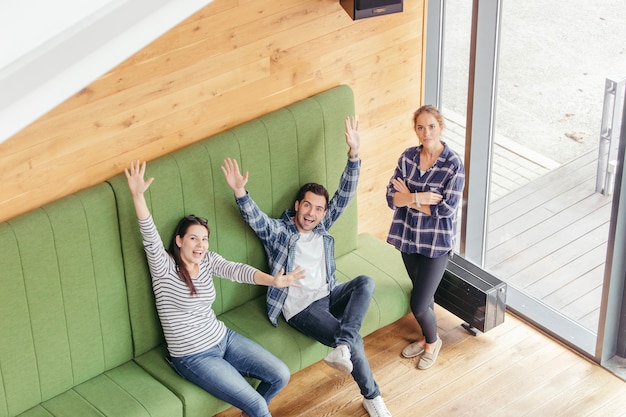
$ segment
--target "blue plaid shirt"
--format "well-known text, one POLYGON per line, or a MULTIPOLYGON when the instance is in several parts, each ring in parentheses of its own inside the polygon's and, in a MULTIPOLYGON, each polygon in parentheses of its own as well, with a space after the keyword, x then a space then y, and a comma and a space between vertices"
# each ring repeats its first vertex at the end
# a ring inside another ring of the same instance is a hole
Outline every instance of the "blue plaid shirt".
POLYGON ((421 175, 419 169, 421 146, 406 149, 400 157, 396 168, 387 187, 386 194, 388 206, 394 210, 393 220, 386 241, 405 253, 416 253, 433 258, 441 256, 453 250, 456 242, 457 210, 461 202, 465 179, 463 162, 459 155, 452 150, 444 142, 444 150, 438 158, 432 168, 421 175), (416 192, 434 191, 443 195, 442 201, 436 205, 431 205, 431 216, 409 207, 394 207, 393 202, 393 196, 396 192, 391 181, 395 178, 402 178, 412 194, 416 192))
MULTIPOLYGON (((282 268, 286 273, 294 269, 295 245, 300 236, 293 219, 295 214, 293 209, 286 210, 279 219, 271 218, 261 211, 256 203, 247 194, 236 200, 243 218, 262 241, 267 255, 272 275, 276 275, 282 268)), ((329 202, 325 217, 312 232, 321 234, 323 238, 326 264, 326 279, 330 291, 336 286, 334 250, 334 239, 327 231, 343 212, 352 198, 356 193, 360 169, 360 161, 348 161, 343 173, 337 190, 329 202)), ((278 288, 269 286, 267 293, 267 307, 269 319, 273 325, 277 327, 277 320, 281 312, 288 293, 288 288, 278 288)))

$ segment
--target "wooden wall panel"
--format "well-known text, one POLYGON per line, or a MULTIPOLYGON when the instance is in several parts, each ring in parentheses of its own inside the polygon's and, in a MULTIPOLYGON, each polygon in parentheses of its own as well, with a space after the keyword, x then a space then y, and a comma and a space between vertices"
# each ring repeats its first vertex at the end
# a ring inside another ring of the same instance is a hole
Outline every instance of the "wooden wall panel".
POLYGON ((353 88, 362 134, 363 175, 359 187, 360 229, 384 237, 392 215, 384 200, 384 189, 400 152, 415 141, 410 124, 411 113, 421 104, 424 3, 417 0, 405 1, 405 12, 352 22, 337 0, 215 0, 211 4, 73 96, 30 126, 0 145, 0 222, 100 182, 122 171, 135 158, 150 160, 258 116, 340 84, 348 84, 353 88))

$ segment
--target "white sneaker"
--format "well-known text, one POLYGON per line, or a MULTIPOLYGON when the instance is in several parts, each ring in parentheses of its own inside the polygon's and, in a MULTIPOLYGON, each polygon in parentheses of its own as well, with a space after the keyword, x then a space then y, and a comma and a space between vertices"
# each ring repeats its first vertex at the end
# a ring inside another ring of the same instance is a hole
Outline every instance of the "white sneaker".
POLYGON ((351 357, 349 347, 343 344, 338 346, 328 353, 324 360, 328 365, 343 373, 352 373, 353 367, 350 357, 351 357))
POLYGON ((383 400, 382 396, 379 395, 373 399, 368 399, 364 398, 363 402, 363 406, 368 413, 370 417, 390 417, 392 416, 390 412, 387 408, 383 400))

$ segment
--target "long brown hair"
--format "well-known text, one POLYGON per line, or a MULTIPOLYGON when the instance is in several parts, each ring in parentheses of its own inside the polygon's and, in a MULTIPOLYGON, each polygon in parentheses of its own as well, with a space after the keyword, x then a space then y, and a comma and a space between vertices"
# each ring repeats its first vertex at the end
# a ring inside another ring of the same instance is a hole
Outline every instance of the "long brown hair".
POLYGON ((206 219, 193 215, 189 215, 182 218, 179 222, 171 239, 168 251, 174 260, 177 266, 177 272, 181 280, 184 281, 190 290, 190 295, 196 295, 197 291, 195 285, 194 285, 189 272, 183 262, 180 253, 180 249, 176 243, 176 237, 178 236, 182 239, 191 225, 199 225, 205 227, 210 236, 210 229, 206 219))

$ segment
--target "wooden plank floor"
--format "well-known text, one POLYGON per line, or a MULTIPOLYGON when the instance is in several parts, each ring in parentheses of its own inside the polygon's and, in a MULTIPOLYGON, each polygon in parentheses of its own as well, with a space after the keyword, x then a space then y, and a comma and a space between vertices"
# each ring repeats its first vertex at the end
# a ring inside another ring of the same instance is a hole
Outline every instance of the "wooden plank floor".
MULTIPOLYGON (((626 383, 609 372, 575 353, 512 315, 508 314, 503 324, 484 334, 472 336, 461 327, 459 319, 437 306, 436 310, 441 337, 444 343, 437 364, 428 371, 416 370, 417 359, 403 359, 400 354, 402 348, 419 336, 418 326, 412 316, 408 316, 364 338, 366 353, 388 407, 394 417, 436 416, 440 417, 475 416, 626 416, 626 383)), ((270 407, 273 417, 368 416, 361 405, 362 399, 357 387, 350 376, 339 374, 321 361, 293 375, 285 389, 275 398, 270 407)), ((216 416, 221 417, 239 417, 240 411, 232 407, 216 416)))
POLYGON ((496 200, 491 204, 486 268, 510 284, 525 291, 588 328, 597 332, 600 302, 607 246, 612 197, 595 192, 596 152, 589 152, 496 200))
MULTIPOLYGON (((503 138, 496 138, 488 227, 486 269, 507 283, 523 291, 591 330, 597 333, 606 255, 612 197, 595 192, 597 150, 590 151, 563 165, 503 138)), ((449 120, 447 137, 455 149, 463 153, 465 133, 462 120, 453 115, 449 120)))

